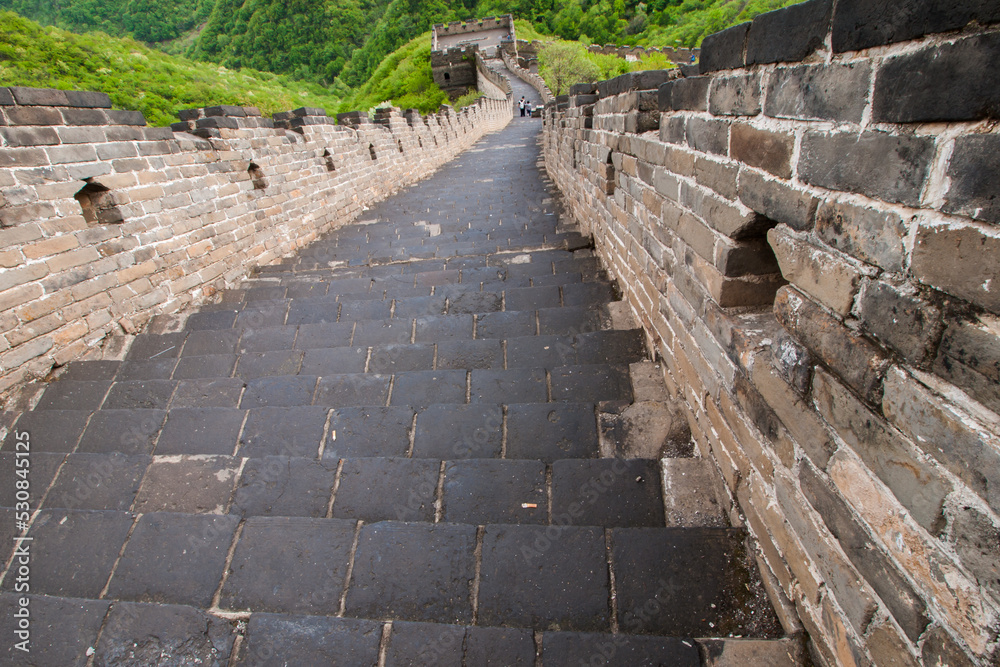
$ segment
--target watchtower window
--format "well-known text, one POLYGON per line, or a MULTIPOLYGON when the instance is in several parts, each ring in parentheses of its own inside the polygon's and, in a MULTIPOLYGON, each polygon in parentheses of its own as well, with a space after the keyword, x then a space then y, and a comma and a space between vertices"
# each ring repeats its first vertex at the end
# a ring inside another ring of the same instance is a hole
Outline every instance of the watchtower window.
POLYGON ((85 186, 74 195, 81 207, 83 215, 88 224, 94 225, 99 224, 117 224, 123 222, 124 218, 116 203, 110 190, 106 187, 88 180, 85 186))
POLYGON ((373 144, 369 144, 369 147, 370 157, 372 161, 376 161, 377 159, 376 153, 373 144))
POLYGON ((444 74, 444 79, 446 80, 450 80, 450 73, 446 72, 444 74))
POLYGON ((248 172, 255 190, 263 190, 268 186, 262 170, 256 163, 251 162, 248 167, 248 172))
POLYGON ((324 160, 326 168, 328 172, 332 172, 336 171, 336 169, 331 153, 325 149, 323 155, 324 160))

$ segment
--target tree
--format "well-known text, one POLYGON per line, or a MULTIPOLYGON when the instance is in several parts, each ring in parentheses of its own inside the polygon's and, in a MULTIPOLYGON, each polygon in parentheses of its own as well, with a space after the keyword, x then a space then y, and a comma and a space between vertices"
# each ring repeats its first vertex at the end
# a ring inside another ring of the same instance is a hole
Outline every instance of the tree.
POLYGON ((591 82, 597 79, 600 73, 598 67, 588 60, 583 49, 580 45, 568 43, 554 43, 544 47, 539 54, 539 60, 542 77, 549 81, 554 82, 555 86, 553 93, 558 96, 567 92, 570 85, 581 82, 591 82))

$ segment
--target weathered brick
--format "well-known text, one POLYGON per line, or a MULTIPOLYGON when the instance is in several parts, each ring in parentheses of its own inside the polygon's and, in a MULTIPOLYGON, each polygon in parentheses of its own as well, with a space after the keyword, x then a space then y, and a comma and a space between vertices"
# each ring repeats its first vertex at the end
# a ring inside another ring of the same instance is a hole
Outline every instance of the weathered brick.
POLYGON ((61 90, 42 88, 18 87, 10 87, 9 90, 19 105, 48 106, 69 106, 69 101, 66 92, 61 90))
POLYGON ((17 346, 0 355, 0 368, 5 370, 19 367, 30 360, 39 356, 49 351, 53 345, 53 341, 51 337, 42 337, 27 342, 17 346))
POLYGON ((831 0, 813 0, 758 15, 752 22, 747 36, 745 60, 747 65, 772 63, 788 61, 797 62, 802 60, 813 51, 822 46, 830 27, 831 0))
POLYGON ((56 213, 55 207, 49 202, 38 202, 19 206, 11 206, 0 208, 0 226, 5 227, 11 227, 36 221, 44 220, 55 217, 56 213))
POLYGON ((699 58, 700 72, 703 74, 719 70, 743 67, 744 61, 744 47, 748 31, 750 27, 750 22, 745 22, 724 30, 708 35, 703 39, 699 58))
POLYGON ((850 203, 833 200, 824 200, 816 213, 816 230, 820 238, 833 247, 845 253, 894 273, 903 271, 904 251, 903 241, 907 234, 907 229, 901 217, 895 212, 860 207, 850 203))
POLYGON ((95 148, 91 145, 85 144, 72 145, 50 147, 45 149, 51 163, 54 164, 59 164, 79 162, 89 162, 98 160, 95 148))
POLYGON ((781 182, 767 179, 752 170, 741 169, 738 186, 738 197, 743 204, 771 220, 785 224, 798 231, 807 231, 812 228, 818 200, 804 191, 797 190, 781 182))
POLYGON ((34 259, 54 255, 79 246, 79 242, 75 236, 67 234, 46 239, 23 247, 22 250, 27 258, 34 259))
POLYGON ((978 584, 990 592, 994 599, 1000 599, 1000 560, 997 556, 1000 543, 1000 526, 997 519, 971 505, 962 502, 960 506, 950 512, 949 533, 949 541, 953 543, 962 565, 975 577, 978 584))
POLYGON ((969 301, 995 313, 1000 312, 1000 280, 996 280, 1000 272, 1000 230, 943 221, 927 220, 921 223, 917 230, 911 265, 914 276, 921 282, 969 301))
POLYGON ((833 20, 832 43, 834 52, 851 51, 909 40, 927 34, 947 31, 962 27, 974 19, 982 24, 1000 21, 1000 8, 995 3, 974 0, 839 0, 833 20))
POLYGON ((934 372, 960 387, 989 408, 1000 414, 1000 319, 984 314, 978 317, 950 318, 941 340, 934 372))
POLYGON ((13 147, 46 146, 57 145, 60 141, 55 129, 48 127, 0 127, 0 135, 5 141, 7 146, 13 147))
POLYGON ((736 199, 737 193, 736 183, 738 171, 738 167, 700 156, 695 157, 695 177, 698 182, 730 200, 736 199))
POLYGON ((658 97, 660 111, 682 110, 697 111, 707 111, 708 92, 712 77, 703 76, 686 77, 666 82, 659 88, 658 97))
POLYGON ((952 489, 952 485, 940 471, 926 462, 914 447, 895 430, 825 371, 818 370, 813 385, 814 402, 825 420, 830 423, 866 464, 892 491, 901 504, 908 509, 915 520, 932 534, 938 534, 945 525, 942 510, 944 500, 952 489))
POLYGON ((1000 162, 996 159, 1000 148, 1000 135, 992 134, 974 134, 957 138, 948 169, 949 186, 942 210, 949 213, 954 213, 994 223, 1000 223, 1000 162))
POLYGON ((730 146, 730 154, 733 159, 764 170, 772 174, 786 179, 791 177, 791 158, 794 147, 794 137, 786 134, 758 129, 743 123, 737 123, 732 126, 730 146))
POLYGON ((833 120, 859 123, 862 119, 872 67, 866 62, 841 64, 802 65, 790 67, 778 68, 771 73, 767 82, 767 94, 764 112, 767 116, 780 118, 833 120))
POLYGON ((963 650, 955 640, 940 626, 936 625, 927 631, 922 646, 921 654, 923 667, 974 667, 975 663, 963 650))
POLYGON ((709 95, 709 111, 714 115, 755 116, 761 112, 761 73, 743 74, 725 77, 713 77, 709 95))
POLYGON ((872 106, 872 117, 875 122, 916 122, 973 120, 986 117, 1000 118, 1000 71, 993 65, 1000 60, 1000 32, 966 38, 953 43, 939 45, 889 59, 877 73, 872 106))
POLYGON ((737 203, 733 203, 719 197, 704 189, 681 183, 681 203, 712 227, 721 233, 734 239, 739 239, 760 236, 768 224, 766 219, 755 212, 737 203))
POLYGON ((110 109, 112 105, 110 98, 106 93, 89 91, 65 91, 69 106, 81 108, 91 108, 110 109))
MULTIPOLYGON (((110 124, 126 126, 145 126, 147 123, 142 113, 137 111, 123 110, 116 110, 112 109, 105 112, 108 116, 110 124)), ((138 133, 138 138, 141 138, 141 133, 138 133)))
POLYGON ((934 153, 934 139, 925 137, 894 135, 880 132, 844 133, 831 133, 807 131, 802 140, 801 154, 798 164, 798 174, 805 182, 836 190, 860 193, 889 202, 918 206, 920 195, 934 153))
POLYGON ((935 304, 923 297, 913 285, 905 284, 898 286, 881 280, 868 283, 859 302, 863 327, 909 362, 920 367, 933 357, 944 326, 941 309, 935 304))
POLYGON ((45 165, 49 163, 48 158, 43 149, 39 148, 0 148, 0 167, 31 167, 45 165))
POLYGON ((98 127, 60 127, 56 130, 62 144, 80 144, 85 143, 90 144, 103 143, 105 140, 105 134, 102 128, 98 127))
POLYGON ((853 389, 870 403, 877 404, 881 401, 882 380, 889 363, 885 353, 867 339, 855 333, 792 287, 786 286, 778 291, 774 304, 775 314, 779 322, 853 389))
POLYGON ((667 116, 665 115, 661 117, 659 137, 661 141, 676 144, 680 144, 686 142, 686 127, 687 119, 683 116, 667 116))
POLYGON ((767 234, 768 241, 773 249, 784 278, 841 316, 845 316, 850 312, 860 283, 861 273, 853 266, 829 252, 791 235, 787 227, 779 226, 769 230, 767 234))
POLYGON ((886 390, 882 405, 885 416, 928 455, 935 459, 965 482, 976 493, 983 497, 994 510, 1000 509, 1000 438, 949 402, 942 399, 924 385, 898 368, 892 368, 886 376, 886 390))
POLYGON ((897 667, 920 667, 913 652, 912 644, 904 637, 888 619, 883 619, 882 621, 873 623, 869 629, 865 638, 865 644, 876 665, 883 665, 897 667))
POLYGON ((708 120, 696 117, 687 119, 686 128, 686 141, 693 149, 725 156, 728 156, 729 134, 729 122, 721 120, 708 120))
POLYGON ((799 478, 803 492, 809 502, 820 514, 831 533, 837 538, 848 557, 880 597, 911 641, 917 641, 929 622, 924 602, 890 560, 879 550, 871 547, 874 540, 830 481, 806 463, 800 467, 799 478))
POLYGON ((108 121, 106 113, 100 109, 94 109, 67 108, 59 110, 65 125, 74 126, 94 126, 107 125, 108 121))
POLYGON ((15 103, 13 96, 8 88, 4 87, 0 87, 0 106, 13 106, 15 103))
POLYGON ((11 107, 6 110, 5 114, 10 125, 16 125, 29 126, 36 125, 45 126, 62 125, 62 116, 57 109, 46 107, 37 107, 27 106, 25 107, 11 107))

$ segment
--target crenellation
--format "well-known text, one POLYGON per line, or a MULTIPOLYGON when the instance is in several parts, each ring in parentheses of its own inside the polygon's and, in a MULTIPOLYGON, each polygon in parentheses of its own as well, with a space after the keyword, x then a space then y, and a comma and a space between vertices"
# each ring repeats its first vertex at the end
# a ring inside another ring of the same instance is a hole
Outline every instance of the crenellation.
POLYGON ((587 99, 594 86, 572 87, 570 104, 546 104, 544 146, 547 171, 563 192, 567 209, 594 238, 595 247, 663 361, 665 380, 673 395, 685 399, 694 441, 715 467, 760 547, 760 558, 800 617, 817 664, 877 664, 889 658, 908 664, 993 664, 998 650, 1000 603, 995 584, 1000 519, 994 486, 1000 442, 998 237, 995 212, 995 69, 984 65, 997 37, 996 14, 979 3, 952 3, 945 11, 931 0, 898 3, 810 0, 704 39, 699 76, 668 78, 657 87, 658 130, 643 133, 625 123, 633 83, 624 77, 596 84, 599 100, 587 99))

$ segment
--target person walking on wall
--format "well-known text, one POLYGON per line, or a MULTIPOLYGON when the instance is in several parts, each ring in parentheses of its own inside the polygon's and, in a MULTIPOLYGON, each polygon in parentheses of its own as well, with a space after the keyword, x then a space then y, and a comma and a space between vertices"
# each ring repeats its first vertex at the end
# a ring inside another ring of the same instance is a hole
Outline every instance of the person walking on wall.
POLYGON ((526 100, 525 103, 525 115, 530 118, 532 114, 532 107, 531 102, 526 100))
POLYGON ((525 107, 526 101, 524 97, 522 96, 519 102, 520 116, 523 117, 525 116, 525 107))

